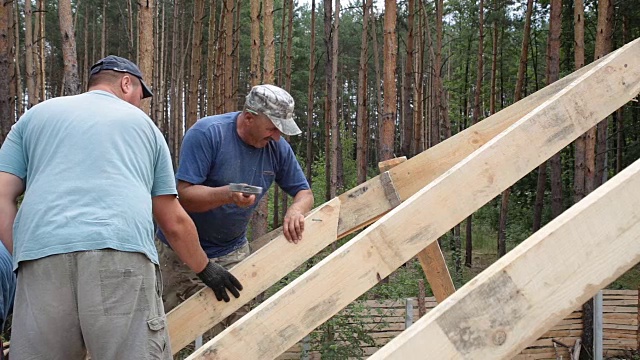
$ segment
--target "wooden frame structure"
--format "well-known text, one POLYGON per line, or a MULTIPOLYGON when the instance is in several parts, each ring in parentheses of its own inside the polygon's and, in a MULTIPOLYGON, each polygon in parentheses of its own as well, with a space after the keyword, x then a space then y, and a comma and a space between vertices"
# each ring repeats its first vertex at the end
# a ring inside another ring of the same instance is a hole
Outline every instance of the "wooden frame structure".
MULTIPOLYGON (((289 245, 280 235, 231 271, 246 285, 241 298, 225 304, 213 301, 209 290, 201 291, 169 314, 169 325, 172 347, 183 333, 192 332, 180 341, 196 336, 275 282, 288 267, 292 270, 329 243, 374 221, 390 209, 395 208, 375 223, 195 352, 188 359, 273 359, 408 260, 431 244, 440 236, 527 173, 640 92, 640 42, 636 40, 606 57, 532 95, 431 149, 367 182, 318 208, 307 218, 308 224, 316 224, 300 245, 289 245), (191 326, 194 319, 198 326, 191 326)), ((463 298, 457 293, 444 303, 473 309, 472 297, 463 298)), ((515 342, 524 347, 522 337, 515 328, 515 342)), ((470 324, 470 331, 480 331, 475 327, 487 324, 481 322, 470 324)), ((574 299, 580 296, 576 291, 563 294, 574 299)), ((506 315, 506 319, 519 312, 514 310, 506 315)), ((483 277, 469 284, 484 283, 483 277)), ((405 340, 408 345, 420 341, 405 340)), ((480 289, 494 289, 488 285, 480 289)), ((413 339, 411 334, 402 338, 413 339)))
MULTIPOLYGON (((334 199, 332 204, 327 203, 318 208, 340 206, 338 224, 338 240, 374 222, 401 202, 407 199, 505 129, 557 93, 567 85, 592 68, 594 64, 590 64, 578 71, 529 96, 445 141, 384 173, 365 182, 334 199), (385 184, 393 184, 393 190, 385 192, 385 184)), ((168 314, 168 326, 173 353, 176 353, 206 331, 275 283, 309 258, 307 247, 314 245, 322 235, 317 229, 307 227, 304 240, 295 246, 296 252, 288 255, 287 260, 291 264, 285 269, 272 269, 268 258, 266 263, 258 255, 263 247, 269 247, 268 251, 276 254, 292 246, 283 238, 281 229, 275 230, 251 243, 254 253, 241 264, 257 270, 254 275, 247 277, 241 276, 240 265, 230 271, 243 282, 245 287, 239 299, 233 299, 228 303, 217 302, 211 290, 204 289, 177 307, 168 314)), ((429 279, 435 294, 446 294, 445 287, 438 287, 439 283, 446 283, 447 279, 429 279)), ((320 225, 318 221, 313 221, 315 212, 307 216, 307 225, 320 225)))

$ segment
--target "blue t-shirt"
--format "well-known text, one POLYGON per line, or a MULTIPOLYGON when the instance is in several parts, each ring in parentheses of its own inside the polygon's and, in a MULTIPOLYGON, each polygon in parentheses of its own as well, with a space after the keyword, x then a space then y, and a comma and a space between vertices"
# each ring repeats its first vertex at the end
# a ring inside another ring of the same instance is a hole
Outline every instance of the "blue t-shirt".
MULTIPOLYGON (((196 224, 201 245, 210 259, 225 255, 244 245, 246 241, 246 231, 248 223, 255 208, 274 181, 289 195, 294 196, 301 190, 309 189, 309 185, 299 164, 289 144, 282 138, 278 141, 271 140, 265 148, 256 148, 245 143, 237 133, 236 121, 240 111, 200 119, 186 132, 182 145, 178 170, 176 175, 177 179, 193 184, 214 187, 224 186, 233 183, 243 183, 262 187, 263 193, 256 197, 256 201, 252 207, 242 208, 234 204, 224 205, 206 212, 189 214, 196 224)), ((166 242, 163 235, 159 233, 160 239, 166 242)))
POLYGON ((24 197, 13 226, 14 246, 14 269, 23 261, 37 259, 56 254, 109 248, 124 251, 144 253, 154 264, 159 262, 153 239, 152 196, 176 194, 175 181, 169 151, 160 131, 143 111, 107 92, 93 91, 83 94, 48 100, 29 109, 12 128, 0 150, 0 171, 11 173, 23 179, 26 185, 24 197))

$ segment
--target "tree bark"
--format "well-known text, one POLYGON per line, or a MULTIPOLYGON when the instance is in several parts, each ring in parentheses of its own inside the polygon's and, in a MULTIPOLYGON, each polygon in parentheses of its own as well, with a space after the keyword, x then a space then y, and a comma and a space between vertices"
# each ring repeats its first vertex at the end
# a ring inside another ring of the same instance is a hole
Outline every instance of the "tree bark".
POLYGON ((190 72, 188 93, 187 106, 186 129, 190 128, 197 121, 198 115, 199 86, 201 78, 201 73, 202 66, 201 62, 202 56, 202 42, 203 38, 202 34, 203 26, 203 20, 205 16, 205 0, 195 0, 194 4, 193 23, 193 30, 191 56, 190 72))
MULTIPOLYGON (((155 46, 153 37, 154 31, 155 0, 140 0, 138 4, 139 35, 138 44, 139 57, 138 64, 146 83, 153 88, 158 84, 153 84, 155 46)), ((151 100, 144 100, 141 104, 141 110, 150 115, 151 105, 151 100)), ((159 96, 161 93, 153 94, 159 96)))
POLYGON ((306 176, 310 186, 312 183, 312 168, 314 160, 313 149, 313 116, 314 94, 315 72, 315 26, 316 18, 315 9, 316 5, 315 0, 311 0, 311 22, 310 49, 309 70, 309 74, 307 92, 307 122, 306 145, 306 176))
MULTIPOLYGON (((225 0, 225 29, 224 33, 225 45, 224 75, 225 89, 224 95, 225 101, 225 107, 224 111, 227 112, 234 111, 237 107, 234 95, 235 93, 233 77, 234 78, 233 66, 234 58, 233 28, 234 16, 234 0, 225 0)), ((265 21, 267 21, 267 17, 265 14, 265 21)), ((273 1, 271 0, 267 0, 266 2, 273 1)))
POLYGON ((385 0, 384 29, 384 46, 383 50, 384 58, 383 84, 384 88, 384 105, 380 135, 380 140, 379 161, 387 160, 394 157, 394 147, 396 119, 397 92, 396 87, 396 66, 397 50, 396 27, 397 5, 396 1, 389 0, 385 0))
POLYGON ((12 125, 11 116, 13 110, 10 105, 10 90, 11 86, 10 71, 12 60, 12 44, 8 43, 11 37, 12 28, 11 28, 13 13, 12 8, 13 2, 2 2, 0 5, 0 144, 2 144, 12 125))
MULTIPOLYGON (((547 72, 547 85, 551 84, 559 79, 560 63, 560 39, 562 19, 562 0, 552 0, 551 4, 550 25, 548 41, 547 72)), ((554 218, 560 215, 563 211, 562 174, 560 152, 552 156, 549 162, 551 173, 550 179, 551 183, 552 203, 551 201, 552 217, 554 218)))
MULTIPOLYGON (((585 62, 584 25, 584 4, 583 0, 574 0, 574 59, 575 69, 577 70, 584 66, 585 62)), ((574 171, 574 203, 579 202, 585 195, 585 148, 586 134, 582 134, 574 143, 575 148, 574 150, 575 158, 574 162, 575 166, 574 171)))
POLYGON ((31 1, 24 1, 25 31, 25 74, 28 98, 27 108, 30 108, 39 102, 39 96, 36 90, 36 75, 37 77, 34 61, 34 44, 33 39, 34 39, 32 27, 32 18, 33 18, 31 1))
POLYGON ((60 0, 58 5, 59 19, 62 41, 62 46, 64 69, 64 95, 73 95, 81 93, 80 84, 80 80, 78 74, 78 65, 76 49, 75 33, 72 18, 72 13, 70 0, 60 0))
MULTIPOLYGON (((408 0, 407 4, 408 10, 406 49, 406 57, 404 73, 404 95, 403 100, 404 104, 403 109, 403 132, 401 150, 400 154, 409 157, 415 155, 411 152, 414 129, 413 113, 414 77, 413 70, 414 56, 414 26, 415 0, 408 0)), ((365 19, 362 23, 366 23, 365 19)))
POLYGON ((331 139, 331 173, 330 198, 334 198, 337 194, 338 178, 338 161, 339 137, 340 127, 338 121, 338 111, 337 86, 338 80, 337 76, 338 62, 338 47, 339 31, 340 9, 340 1, 336 0, 334 7, 334 18, 331 39, 332 37, 332 45, 331 49, 332 53, 331 70, 330 103, 331 139))
POLYGON ((372 0, 362 0, 363 20, 362 37, 358 77, 357 105, 356 132, 356 140, 357 184, 365 182, 367 177, 369 138, 369 126, 367 106, 367 83, 368 61, 368 35, 369 13, 369 7, 372 6, 372 0))
MULTIPOLYGON (((514 98, 514 103, 518 102, 522 96, 523 87, 527 63, 529 42, 530 38, 531 22, 533 6, 533 0, 527 0, 527 9, 525 15, 525 23, 523 33, 523 38, 517 77, 514 98)), ((501 201, 499 225, 498 236, 498 258, 506 254, 506 229, 508 217, 509 198, 511 191, 511 186, 502 193, 501 201), (504 248, 503 252, 499 251, 504 248)))
MULTIPOLYGON (((206 79, 207 85, 206 115, 213 115, 215 111, 215 89, 214 85, 216 80, 215 76, 216 64, 216 52, 218 39, 216 29, 216 0, 210 0, 208 31, 207 56, 207 75, 206 79)), ((253 70, 254 57, 253 43, 257 43, 258 52, 255 56, 259 56, 259 41, 260 37, 259 28, 259 15, 254 16, 253 12, 254 2, 259 8, 259 0, 252 0, 251 5, 251 17, 252 51, 251 55, 252 71, 250 77, 250 82, 252 85, 256 85, 253 70), (254 35, 254 27, 257 26, 257 35, 254 35), (256 23, 254 26, 254 20, 256 23)), ((257 76, 259 82, 259 73, 257 76)))
MULTIPOLYGON (((597 60, 608 54, 612 48, 613 25, 614 19, 614 6, 612 0, 598 0, 598 14, 595 50, 594 55, 597 60)), ((594 184, 596 188, 606 181, 608 169, 607 158, 608 152, 607 145, 609 116, 597 124, 596 150, 595 167, 596 171, 594 184)))

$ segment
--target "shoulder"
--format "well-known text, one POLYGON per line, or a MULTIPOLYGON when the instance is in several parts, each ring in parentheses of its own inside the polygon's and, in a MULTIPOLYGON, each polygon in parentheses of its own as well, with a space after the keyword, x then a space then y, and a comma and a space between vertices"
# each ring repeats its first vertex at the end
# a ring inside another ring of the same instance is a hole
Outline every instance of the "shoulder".
POLYGON ((194 130, 195 131, 203 131, 222 132, 227 131, 234 130, 237 117, 239 113, 237 111, 232 113, 227 113, 223 114, 204 117, 198 120, 188 131, 194 130))

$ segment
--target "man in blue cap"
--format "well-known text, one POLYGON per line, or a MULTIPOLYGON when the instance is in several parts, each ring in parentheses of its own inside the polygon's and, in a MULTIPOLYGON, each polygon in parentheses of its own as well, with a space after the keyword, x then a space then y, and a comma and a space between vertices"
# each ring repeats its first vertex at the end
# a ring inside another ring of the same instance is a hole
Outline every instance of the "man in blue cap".
POLYGON ((162 290, 154 238, 154 218, 181 260, 221 299, 229 300, 227 289, 238 298, 242 285, 222 267, 210 261, 199 244, 195 225, 178 202, 174 176, 168 148, 160 132, 148 116, 138 108, 143 98, 153 96, 136 65, 122 57, 108 56, 92 66, 88 92, 78 95, 50 99, 29 109, 13 127, 0 150, 0 238, 13 255, 13 266, 18 275, 11 339, 12 359, 84 359, 87 352, 94 359, 172 358, 161 294, 162 290), (22 202, 18 211, 17 198, 23 194, 22 202))

